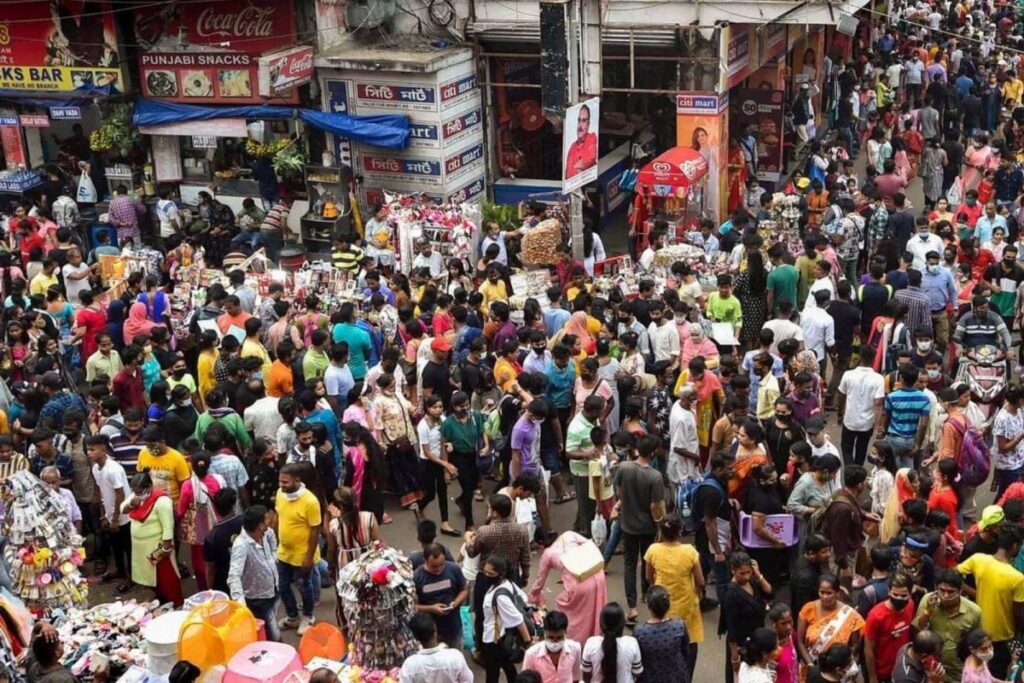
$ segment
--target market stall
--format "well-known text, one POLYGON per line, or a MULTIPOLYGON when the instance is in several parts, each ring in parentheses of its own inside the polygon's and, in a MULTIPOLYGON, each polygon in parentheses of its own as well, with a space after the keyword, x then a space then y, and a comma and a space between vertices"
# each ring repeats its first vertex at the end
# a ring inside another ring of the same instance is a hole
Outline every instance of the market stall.
POLYGON ((423 194, 386 194, 384 207, 386 214, 383 225, 378 225, 376 231, 366 236, 369 246, 368 255, 377 255, 382 264, 394 260, 396 269, 406 274, 410 272, 415 255, 415 242, 422 237, 430 240, 433 250, 440 254, 445 263, 451 258, 457 258, 469 264, 472 253, 472 247, 479 232, 481 216, 479 205, 475 203, 447 204, 436 204, 423 194))
POLYGON ((666 220, 669 225, 668 242, 681 242, 687 233, 698 229, 704 210, 704 186, 708 172, 707 160, 696 150, 684 147, 677 147, 664 153, 644 166, 637 176, 635 189, 634 210, 631 218, 636 232, 638 252, 646 247, 655 220, 666 220))

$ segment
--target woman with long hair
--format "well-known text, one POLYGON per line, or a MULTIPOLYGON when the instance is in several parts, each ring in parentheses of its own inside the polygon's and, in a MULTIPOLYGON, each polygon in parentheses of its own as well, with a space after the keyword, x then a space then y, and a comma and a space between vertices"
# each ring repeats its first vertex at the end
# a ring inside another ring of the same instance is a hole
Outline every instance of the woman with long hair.
POLYGON ((356 507, 358 510, 371 512, 379 523, 383 523, 385 518, 383 496, 379 488, 383 471, 383 454, 377 440, 363 427, 359 423, 349 422, 343 426, 344 457, 346 462, 345 473, 345 485, 352 490, 356 507))
POLYGON ((777 582, 782 576, 787 563, 785 544, 773 534, 766 523, 766 518, 770 516, 788 514, 784 506, 779 484, 779 478, 774 464, 769 462, 758 466, 753 470, 751 483, 744 496, 742 510, 751 516, 752 532, 762 540, 771 543, 771 547, 762 547, 748 548, 748 552, 758 563, 769 582, 777 582))
POLYGON ((602 609, 600 617, 601 635, 591 637, 584 643, 581 666, 583 679, 586 683, 634 683, 639 675, 643 673, 643 664, 639 644, 634 637, 623 635, 626 623, 625 614, 621 606, 615 602, 611 602, 602 609))
POLYGON ((447 270, 441 282, 442 290, 447 294, 453 297, 460 288, 468 293, 473 290, 472 283, 466 272, 465 264, 461 259, 455 258, 450 258, 447 263, 447 270))
POLYGON ((711 139, 707 130, 703 127, 695 127, 691 137, 691 148, 703 156, 708 166, 708 177, 717 181, 705 183, 705 198, 704 205, 713 218, 719 216, 720 206, 720 184, 717 180, 720 172, 719 159, 719 148, 711 139))
POLYGON ((740 340, 746 349, 758 348, 758 336, 767 318, 767 272, 764 265, 763 254, 759 251, 748 251, 746 258, 747 262, 747 269, 743 271, 736 277, 734 295, 740 300, 743 319, 743 325, 740 332, 740 340))
POLYGON ((170 387, 167 381, 163 380, 158 380, 150 387, 149 394, 150 406, 147 408, 146 419, 147 424, 151 424, 160 425, 170 406, 170 387))
MULTIPOLYGON (((359 509, 354 491, 350 487, 342 486, 333 491, 333 502, 328 505, 327 538, 328 546, 327 561, 332 577, 337 577, 337 572, 350 562, 356 560, 375 543, 381 540, 380 529, 376 518, 372 512, 359 509)), ((340 625, 342 621, 340 597, 337 601, 337 615, 340 625)))
POLYGON ((12 382, 25 380, 25 367, 30 357, 28 334, 23 323, 19 320, 12 320, 7 324, 5 342, 11 362, 9 378, 12 382))
POLYGON ((205 330, 199 338, 199 350, 197 360, 197 370, 198 396, 200 400, 200 408, 201 410, 207 393, 216 387, 218 383, 215 374, 215 365, 220 355, 217 333, 212 330, 205 330))
POLYGON ((200 450, 192 454, 191 459, 192 472, 190 478, 182 483, 176 511, 176 516, 179 521, 179 540, 190 547, 190 564, 195 572, 197 587, 201 592, 208 589, 206 577, 203 544, 208 533, 216 521, 211 498, 226 484, 222 478, 209 472, 211 455, 205 451, 200 450))
POLYGON ((873 467, 867 481, 869 487, 871 500, 871 512, 883 517, 893 487, 895 483, 895 476, 897 469, 895 457, 891 444, 885 440, 876 440, 870 447, 867 462, 873 467))
POLYGON ((178 609, 183 603, 183 597, 177 564, 174 560, 174 507, 170 496, 163 489, 155 489, 149 472, 143 472, 134 476, 131 482, 132 493, 122 506, 130 519, 132 546, 131 556, 132 562, 131 578, 134 583, 154 588, 159 602, 171 602, 178 609))
POLYGON ((126 346, 124 342, 124 328, 126 313, 126 307, 124 302, 119 298, 112 299, 106 309, 107 321, 107 331, 110 335, 115 348, 118 352, 122 352, 126 346))
POLYGON ((964 663, 963 675, 961 679, 962 683, 995 683, 996 681, 988 666, 992 660, 995 652, 993 642, 989 635, 982 628, 972 628, 960 641, 957 646, 957 654, 964 663))
POLYGON ((737 679, 737 683, 775 683, 775 673, 772 667, 779 652, 779 641, 775 631, 770 628, 762 627, 755 630, 748 640, 741 648, 741 662, 737 679))
POLYGON ((838 578, 831 574, 822 574, 818 580, 818 599, 809 602, 799 611, 797 631, 797 647, 802 663, 799 680, 806 681, 809 668, 819 664, 819 658, 824 652, 837 645, 848 646, 852 651, 857 649, 865 623, 863 619, 855 609, 839 600, 840 586, 838 578))
POLYGON ((919 486, 919 476, 916 470, 909 468, 901 468, 896 472, 889 496, 884 508, 879 540, 883 543, 887 543, 898 534, 901 528, 900 517, 902 513, 904 503, 916 497, 919 486))
POLYGON ((79 295, 82 306, 76 314, 74 333, 70 345, 81 341, 80 359, 83 369, 88 359, 99 349, 96 340, 98 334, 107 330, 107 315, 102 306, 96 301, 92 290, 84 290, 79 295))
POLYGON ((145 290, 138 295, 137 302, 142 303, 146 309, 146 316, 150 321, 163 324, 164 315, 168 310, 168 299, 164 290, 159 287, 160 281, 159 277, 153 273, 145 277, 144 284, 145 290))
POLYGON ((682 619, 686 627, 692 652, 691 671, 696 659, 698 645, 704 640, 703 621, 699 603, 704 589, 705 581, 698 552, 694 546, 682 541, 682 521, 676 514, 669 514, 659 524, 660 540, 650 545, 643 558, 645 562, 648 584, 663 587, 672 603, 666 617, 682 619))
POLYGON ((767 604, 772 598, 773 587, 761 574, 757 563, 746 552, 738 551, 730 555, 729 562, 732 578, 723 595, 720 610, 719 635, 725 635, 728 655, 725 669, 727 683, 733 683, 739 671, 741 662, 740 648, 758 628, 764 626, 767 604))

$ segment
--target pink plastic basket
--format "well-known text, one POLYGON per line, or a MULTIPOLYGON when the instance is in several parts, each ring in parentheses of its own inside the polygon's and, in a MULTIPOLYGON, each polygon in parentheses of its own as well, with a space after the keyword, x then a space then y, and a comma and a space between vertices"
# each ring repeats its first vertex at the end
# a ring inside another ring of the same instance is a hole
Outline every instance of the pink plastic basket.
MULTIPOLYGON (((786 546, 796 545, 799 539, 797 518, 790 514, 778 514, 776 515, 767 515, 765 519, 765 525, 773 536, 780 539, 786 546)), ((773 545, 753 532, 753 517, 740 511, 739 520, 739 531, 740 541, 743 546, 750 548, 769 548, 773 545)))
POLYGON ((231 659, 223 678, 223 683, 282 683, 291 672, 302 669, 302 662, 295 648, 287 644, 270 642, 257 642, 241 648, 231 659))

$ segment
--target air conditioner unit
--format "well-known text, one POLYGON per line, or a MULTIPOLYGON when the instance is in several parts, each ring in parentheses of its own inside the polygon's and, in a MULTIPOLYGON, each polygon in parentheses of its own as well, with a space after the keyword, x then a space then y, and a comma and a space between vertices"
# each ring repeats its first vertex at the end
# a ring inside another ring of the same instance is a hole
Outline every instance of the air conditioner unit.
POLYGON ((396 0, 349 0, 347 10, 347 24, 352 30, 371 29, 376 28, 391 21, 396 13, 396 0))
POLYGON ((842 14, 837 26, 837 31, 842 34, 849 36, 855 36, 859 22, 859 20, 850 14, 842 14))

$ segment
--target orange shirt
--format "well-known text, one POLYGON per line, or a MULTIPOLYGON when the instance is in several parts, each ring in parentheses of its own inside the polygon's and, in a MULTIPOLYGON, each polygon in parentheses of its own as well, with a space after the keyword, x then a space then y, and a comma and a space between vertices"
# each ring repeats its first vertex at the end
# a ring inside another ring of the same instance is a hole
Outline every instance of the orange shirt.
POLYGON ((293 395, 294 390, 293 375, 290 367, 279 360, 275 360, 271 366, 271 369, 266 383, 268 396, 281 398, 280 397, 293 395))
POLYGON ((243 310, 238 316, 232 316, 225 312, 216 318, 217 324, 222 334, 227 334, 229 329, 234 325, 244 330, 245 322, 253 316, 243 310))

